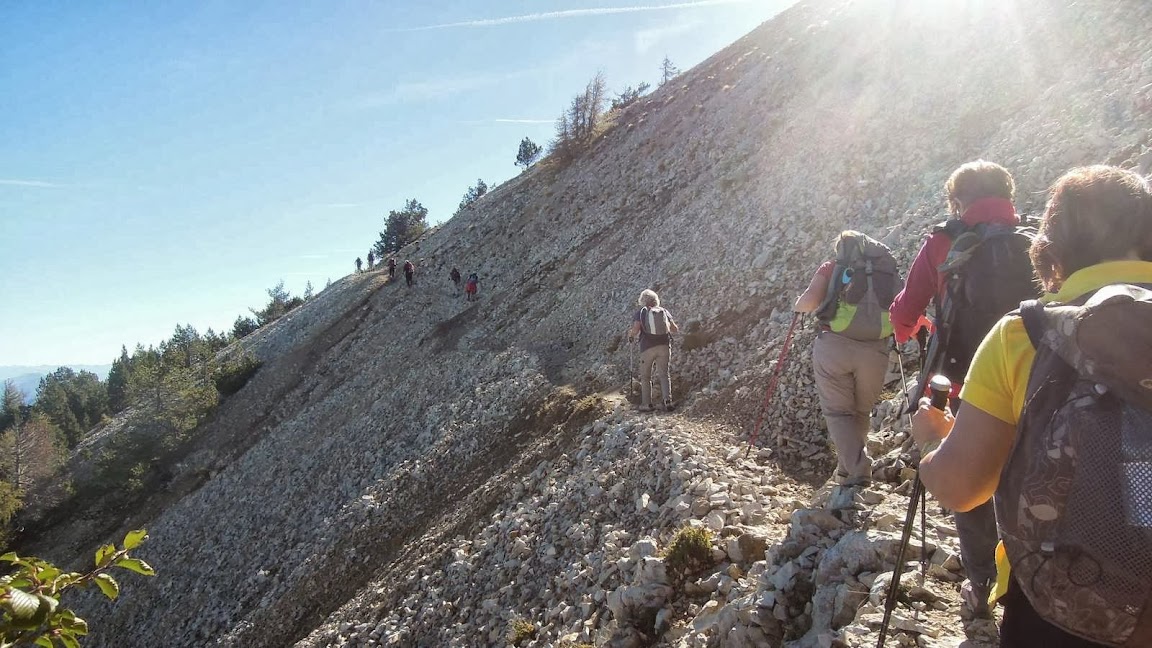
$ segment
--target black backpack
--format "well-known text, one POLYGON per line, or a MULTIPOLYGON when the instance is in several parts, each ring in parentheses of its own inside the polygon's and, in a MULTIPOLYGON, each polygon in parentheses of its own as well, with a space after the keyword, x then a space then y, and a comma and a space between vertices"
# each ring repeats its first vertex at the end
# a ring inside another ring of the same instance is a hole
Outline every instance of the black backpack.
POLYGON ((1113 284, 1065 305, 1026 301, 1019 309, 1031 342, 1036 349, 1013 450, 1003 468, 995 499, 997 518, 1014 578, 1040 617, 1064 630, 1098 643, 1135 648, 1152 645, 1152 337, 1152 285, 1113 284))
POLYGON ((941 372, 958 385, 965 380, 972 358, 983 339, 1000 318, 1019 307, 1021 302, 1039 297, 1041 293, 1028 252, 1036 235, 1035 229, 1029 227, 985 223, 969 226, 956 218, 936 226, 933 232, 943 232, 953 241, 947 257, 937 271, 946 278, 947 290, 943 303, 937 304, 936 319, 942 344, 941 372))
POLYGON ((837 244, 837 256, 824 301, 815 313, 818 320, 830 330, 855 340, 879 340, 891 334, 888 310, 897 292, 900 281, 896 262, 889 248, 882 243, 862 233, 848 231, 843 234, 837 244))

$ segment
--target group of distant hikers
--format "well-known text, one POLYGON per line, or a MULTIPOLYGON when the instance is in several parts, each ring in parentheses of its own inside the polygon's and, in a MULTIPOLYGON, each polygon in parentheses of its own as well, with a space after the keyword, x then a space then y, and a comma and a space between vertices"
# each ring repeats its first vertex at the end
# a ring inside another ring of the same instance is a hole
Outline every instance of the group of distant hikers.
MULTIPOLYGON (((467 301, 474 301, 478 295, 480 281, 477 272, 471 272, 463 283, 463 288, 467 301)), ((409 260, 405 260, 402 267, 405 278, 406 286, 410 288, 415 285, 415 265, 409 260)), ((454 285, 455 295, 459 296, 462 284, 462 275, 457 268, 453 267, 449 273, 449 277, 454 285)), ((395 279, 397 261, 393 256, 387 259, 386 264, 390 281, 395 279)), ((375 263, 374 253, 370 252, 367 257, 369 270, 373 268, 375 263)), ((355 261, 357 273, 361 272, 363 268, 363 261, 358 257, 355 261)))
MULTIPOLYGON (((944 507, 952 509, 967 579, 960 590, 968 615, 989 618, 996 602, 1004 608, 999 637, 1001 647, 1152 646, 1152 186, 1139 173, 1105 165, 1072 169, 1051 186, 1045 211, 1035 229, 1014 210, 1015 183, 1005 167, 980 159, 957 168, 944 185, 950 217, 933 228, 919 250, 903 283, 891 249, 861 232, 846 230, 835 239, 835 257, 821 264, 794 305, 794 322, 813 312, 819 324, 811 355, 819 403, 838 460, 834 480, 847 489, 871 484, 873 466, 867 448, 871 411, 882 393, 894 339, 897 353, 919 346, 921 377, 908 390, 913 439, 919 450, 919 479, 944 507)), ((641 411, 652 411, 652 377, 658 378, 666 410, 673 407, 668 373, 671 335, 679 329, 654 291, 644 290, 627 339, 640 341, 641 411)))
MULTIPOLYGON (((472 271, 464 281, 463 286, 467 301, 473 301, 478 295, 480 281, 477 273, 472 271)), ((461 287, 462 275, 455 266, 450 271, 449 276, 455 288, 455 294, 459 296, 461 287)))

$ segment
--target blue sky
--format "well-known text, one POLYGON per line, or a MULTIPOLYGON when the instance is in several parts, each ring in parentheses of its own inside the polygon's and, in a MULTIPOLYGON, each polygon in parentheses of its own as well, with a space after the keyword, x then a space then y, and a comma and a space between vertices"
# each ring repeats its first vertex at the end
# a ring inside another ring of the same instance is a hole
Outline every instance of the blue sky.
POLYGON ((567 0, 292 3, 230 0, 192 3, 52 2, 5 3, 0 9, 0 328, 0 365, 109 364, 122 346, 153 345, 170 336, 177 323, 228 331, 236 317, 267 302, 266 290, 281 280, 294 295, 345 276, 376 239, 388 212, 414 197, 428 207, 433 223, 450 217, 465 190, 480 177, 492 187, 519 172, 512 162, 523 136, 546 145, 560 111, 599 69, 613 92, 644 81, 654 84, 664 55, 686 70, 791 4, 783 0, 715 0, 671 2, 567 0))

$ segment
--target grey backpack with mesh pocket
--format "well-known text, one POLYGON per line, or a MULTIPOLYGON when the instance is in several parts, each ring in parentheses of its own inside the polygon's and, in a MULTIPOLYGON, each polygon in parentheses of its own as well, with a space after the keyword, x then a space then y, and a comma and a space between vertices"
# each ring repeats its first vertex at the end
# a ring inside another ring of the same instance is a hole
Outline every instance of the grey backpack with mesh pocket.
POLYGON ((1114 284, 1068 304, 1021 303, 1020 313, 1036 351, 1014 448, 1002 472, 995 499, 996 513, 1014 578, 1038 614, 1048 622, 1088 640, 1113 646, 1152 646, 1152 289, 1152 285, 1114 284))

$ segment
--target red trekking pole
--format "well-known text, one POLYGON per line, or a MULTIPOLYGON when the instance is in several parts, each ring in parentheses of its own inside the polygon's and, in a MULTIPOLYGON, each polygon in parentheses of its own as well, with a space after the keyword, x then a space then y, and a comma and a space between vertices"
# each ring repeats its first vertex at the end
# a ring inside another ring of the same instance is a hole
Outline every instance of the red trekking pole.
POLYGON ((767 408, 779 382, 780 376, 787 360, 796 325, 803 317, 802 313, 796 312, 781 348, 781 352, 761 406, 760 410, 745 456, 747 458, 757 439, 767 408))

